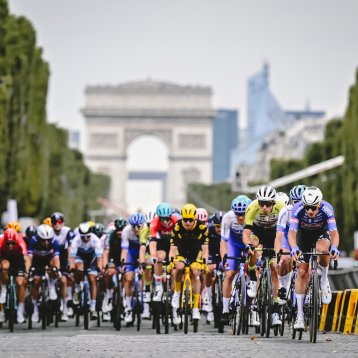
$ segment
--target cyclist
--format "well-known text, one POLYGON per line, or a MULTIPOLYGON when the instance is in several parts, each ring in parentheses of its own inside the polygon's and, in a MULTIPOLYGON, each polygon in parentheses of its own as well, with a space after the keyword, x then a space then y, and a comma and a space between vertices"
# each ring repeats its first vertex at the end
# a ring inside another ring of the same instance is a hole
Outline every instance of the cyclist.
POLYGON ((61 285, 61 321, 68 321, 68 302, 72 301, 72 279, 69 270, 69 264, 68 260, 69 252, 69 248, 75 235, 74 234, 70 227, 64 225, 64 215, 60 212, 54 212, 51 216, 51 222, 54 232, 54 238, 58 243, 60 251, 60 270, 62 275, 60 279, 61 285))
MULTIPOLYGON (((305 189, 305 185, 297 185, 291 189, 289 194, 290 196, 288 204, 287 202, 287 198, 285 198, 285 202, 286 206, 280 211, 276 227, 275 250, 277 254, 281 250, 284 252, 288 252, 292 251, 287 238, 292 212, 292 208, 294 204, 301 200, 302 194, 305 189)), ((278 299, 280 305, 286 303, 287 294, 290 284, 291 280, 292 268, 292 258, 286 255, 282 255, 280 262, 278 264, 278 276, 279 282, 278 299)))
POLYGON ((38 300, 40 296, 39 288, 40 288, 42 277, 45 273, 46 268, 54 268, 55 270, 49 272, 49 280, 48 284, 50 300, 57 300, 57 295, 55 286, 57 279, 57 272, 60 267, 60 262, 59 255, 60 255, 58 242, 54 238, 54 232, 52 227, 46 224, 42 224, 38 226, 36 235, 30 241, 28 249, 29 261, 33 268, 33 273, 32 296, 34 308, 32 319, 35 322, 39 322, 38 300))
POLYGON ((78 232, 72 242, 70 249, 70 255, 69 259, 70 265, 70 271, 75 271, 74 275, 75 285, 75 291, 73 297, 73 303, 77 305, 79 304, 79 294, 81 290, 81 283, 83 280, 85 274, 87 275, 91 291, 91 304, 90 302, 91 319, 93 320, 97 319, 96 303, 97 291, 97 286, 96 281, 98 274, 98 270, 102 272, 102 257, 103 251, 98 237, 92 233, 92 229, 88 222, 83 222, 78 227, 78 232))
MULTIPOLYGON (((225 214, 222 221, 220 250, 221 258, 224 259, 226 255, 229 256, 239 257, 245 255, 245 245, 242 238, 243 234, 245 217, 245 212, 247 208, 252 201, 251 199, 244 195, 240 195, 232 200, 231 206, 231 210, 225 214)), ((223 309, 221 319, 223 324, 229 324, 229 308, 231 295, 232 285, 235 276, 238 271, 239 264, 236 260, 228 259, 225 269, 225 276, 223 284, 223 309)), ((255 326, 259 325, 257 318, 256 311, 252 308, 250 311, 250 319, 251 325, 255 326)))
POLYGON ((132 310, 132 300, 135 274, 134 276, 135 265, 139 262, 142 271, 146 268, 145 257, 146 246, 149 229, 145 222, 145 218, 141 213, 135 212, 129 216, 128 221, 130 225, 128 225, 123 229, 122 236, 122 244, 121 261, 132 264, 126 264, 124 268, 123 283, 126 298, 124 302, 125 310, 125 316, 124 318, 126 323, 130 323, 133 321, 132 310))
POLYGON ((156 207, 156 215, 150 225, 150 241, 149 248, 152 262, 154 263, 154 270, 155 290, 153 298, 153 302, 161 302, 163 291, 162 274, 163 276, 163 268, 162 264, 156 261, 163 261, 169 257, 170 243, 171 232, 175 224, 178 220, 178 216, 174 213, 170 204, 163 202, 156 207))
POLYGON ((207 321, 210 322, 214 320, 214 314, 212 310, 212 296, 213 288, 216 277, 213 273, 217 266, 220 262, 220 252, 221 230, 221 225, 222 219, 225 213, 224 211, 217 211, 212 215, 208 218, 209 242, 209 257, 208 261, 206 279, 207 305, 205 308, 205 300, 203 299, 204 302, 203 307, 203 311, 207 310, 207 321))
POLYGON ((183 274, 185 265, 183 261, 188 260, 193 261, 190 266, 191 270, 193 298, 193 302, 192 319, 200 319, 199 305, 201 288, 200 277, 201 270, 208 260, 208 247, 209 241, 207 225, 203 222, 196 219, 196 207, 189 203, 184 205, 181 211, 182 219, 178 220, 172 229, 171 238, 171 245, 169 255, 170 258, 175 258, 175 269, 173 274, 174 278, 174 291, 172 299, 173 315, 173 324, 179 324, 181 320, 177 314, 177 310, 180 306, 180 292, 183 274))
MULTIPOLYGON (((260 244, 265 248, 270 248, 274 249, 274 244, 276 233, 276 226, 280 210, 285 206, 282 202, 276 200, 276 190, 270 186, 261 186, 256 193, 256 198, 247 208, 245 216, 245 224, 243 234, 243 242, 246 246, 246 250, 250 257, 248 266, 250 279, 248 286, 247 293, 249 297, 255 297, 257 288, 256 266, 258 254, 252 249, 260 244), (257 237, 255 238, 251 235, 253 234, 257 237)), ((281 325, 281 321, 279 316, 278 295, 278 278, 276 264, 276 256, 274 251, 271 253, 263 253, 262 258, 268 257, 272 275, 272 279, 274 302, 272 317, 272 325, 275 326, 281 325)))
POLYGON ((27 247, 28 247, 30 241, 32 237, 36 235, 37 229, 37 227, 32 225, 30 226, 28 226, 25 231, 25 236, 23 238, 25 242, 27 247))
MULTIPOLYGON (((323 196, 321 190, 314 186, 306 188, 302 195, 301 201, 293 206, 288 237, 291 248, 291 254, 296 261, 298 260, 301 252, 309 252, 315 247, 319 253, 331 253, 333 259, 336 259, 339 254, 338 246, 339 244, 339 235, 336 224, 333 208, 331 204, 323 200, 323 196)), ((298 269, 298 274, 296 279, 295 288, 297 303, 297 315, 294 327, 296 329, 304 329, 304 318, 303 307, 305 294, 309 278, 308 272, 309 268, 309 257, 304 256, 304 262, 297 262, 298 269)), ((332 298, 332 295, 328 278, 328 269, 330 260, 330 256, 318 256, 318 263, 320 264, 322 272, 321 278, 322 304, 329 304, 332 298)))
MULTIPOLYGON (((26 244, 22 238, 18 236, 18 233, 13 229, 6 229, 3 236, 0 239, 0 266, 4 271, 1 272, 1 288, 0 303, 5 303, 6 297, 6 287, 9 277, 9 272, 13 274, 16 278, 15 280, 18 288, 18 293, 17 322, 22 324, 25 320, 24 317, 26 286, 25 272, 28 272, 30 265, 26 244)), ((0 313, 0 322, 4 322, 4 312, 3 309, 0 313)))
POLYGON ((112 299, 113 297, 112 280, 113 275, 117 274, 120 267, 121 261, 121 254, 122 248, 121 244, 122 236, 122 232, 125 227, 128 224, 126 220, 121 217, 116 219, 115 218, 113 225, 114 229, 108 233, 104 244, 103 259, 103 266, 106 270, 104 277, 105 286, 106 288, 102 305, 103 317, 103 321, 110 321, 110 313, 112 309, 112 299))

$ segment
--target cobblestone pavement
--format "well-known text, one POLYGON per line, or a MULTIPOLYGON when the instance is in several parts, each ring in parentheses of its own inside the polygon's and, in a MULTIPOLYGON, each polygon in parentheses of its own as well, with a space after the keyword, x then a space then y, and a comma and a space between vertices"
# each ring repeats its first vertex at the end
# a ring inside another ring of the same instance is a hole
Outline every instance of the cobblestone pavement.
POLYGON ((165 357, 174 358, 193 356, 210 358, 215 357, 282 357, 335 357, 358 357, 358 336, 353 336, 337 334, 318 334, 317 344, 309 343, 308 333, 304 333, 302 341, 289 339, 288 332, 282 337, 263 338, 253 333, 246 336, 232 336, 228 326, 224 334, 220 334, 211 326, 203 323, 199 327, 199 332, 195 334, 191 331, 185 336, 182 331, 175 332, 171 330, 169 335, 162 334, 158 336, 151 328, 151 322, 145 321, 141 331, 137 332, 134 327, 124 328, 119 332, 114 331, 110 324, 106 323, 98 328, 93 324, 87 332, 81 328, 74 327, 74 321, 72 320, 67 323, 61 323, 61 327, 57 328, 51 327, 43 331, 37 323, 32 330, 28 331, 25 325, 16 325, 14 333, 10 333, 5 325, 0 330, 0 357, 24 357, 28 358, 57 357, 117 357, 165 357))

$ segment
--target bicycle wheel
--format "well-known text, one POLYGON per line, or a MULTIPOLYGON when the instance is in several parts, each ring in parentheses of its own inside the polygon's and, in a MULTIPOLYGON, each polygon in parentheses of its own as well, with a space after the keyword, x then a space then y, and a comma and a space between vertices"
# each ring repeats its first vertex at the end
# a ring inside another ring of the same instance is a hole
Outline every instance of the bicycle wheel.
POLYGON ((258 294, 258 301, 257 299, 258 305, 258 310, 260 318, 260 335, 263 337, 266 331, 266 324, 267 310, 267 306, 265 298, 266 287, 264 278, 261 275, 260 280, 258 294))
POLYGON ((135 307, 135 313, 137 321, 136 327, 137 325, 137 331, 140 331, 141 319, 141 310, 142 312, 141 306, 141 302, 139 297, 139 293, 140 287, 137 286, 135 289, 135 300, 136 298, 135 307))
POLYGON ((171 313, 170 296, 168 291, 166 291, 164 295, 165 301, 164 321, 165 333, 166 334, 170 333, 169 332, 169 318, 171 313))
POLYGON ((266 282, 266 286, 265 284, 266 290, 265 297, 267 309, 266 312, 267 316, 266 317, 266 335, 267 339, 270 335, 270 333, 272 318, 273 298, 272 282, 271 279, 271 274, 270 269, 268 269, 265 276, 266 282))
POLYGON ((160 315, 162 307, 161 308, 162 303, 160 302, 153 302, 153 319, 157 335, 158 334, 160 334, 161 328, 160 315))
POLYGON ((13 332, 14 328, 15 319, 16 305, 16 286, 15 288, 13 284, 10 284, 9 287, 8 308, 8 312, 9 328, 10 332, 13 332))
POLYGON ((319 296, 319 287, 318 276, 316 271, 314 271, 312 279, 312 289, 311 293, 310 310, 310 319, 309 323, 310 327, 310 341, 314 343, 316 343, 317 338, 318 322, 318 310, 319 302, 318 304, 319 296))
POLYGON ((237 335, 240 335, 240 333, 244 333, 245 317, 245 300, 246 302, 245 293, 245 289, 246 285, 245 278, 243 275, 240 277, 240 281, 239 300, 239 308, 240 306, 239 313, 239 318, 237 330, 237 335))
POLYGON ((41 323, 41 327, 43 330, 46 329, 47 323, 48 318, 47 317, 48 312, 47 301, 47 282, 44 278, 42 281, 41 290, 41 300, 40 309, 41 323))
POLYGON ((89 307, 89 298, 88 285, 86 284, 84 284, 82 295, 83 295, 83 303, 82 301, 83 307, 83 315, 84 325, 84 329, 87 330, 89 329, 89 307))
POLYGON ((113 299, 114 305, 113 324, 115 329, 118 331, 122 330, 121 329, 122 302, 121 295, 121 289, 120 285, 118 285, 115 291, 114 296, 114 301, 113 299))
POLYGON ((187 281, 185 282, 184 301, 184 333, 187 334, 188 332, 189 319, 190 311, 190 291, 189 282, 187 281))
POLYGON ((282 305, 281 307, 280 305, 280 314, 282 323, 280 327, 279 325, 279 330, 280 336, 283 336, 284 334, 285 325, 286 309, 286 305, 282 305))

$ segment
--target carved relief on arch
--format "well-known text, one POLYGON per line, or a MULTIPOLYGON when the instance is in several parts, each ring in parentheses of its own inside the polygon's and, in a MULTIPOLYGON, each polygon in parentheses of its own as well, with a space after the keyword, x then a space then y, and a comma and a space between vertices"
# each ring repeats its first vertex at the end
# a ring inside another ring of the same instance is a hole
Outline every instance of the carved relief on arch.
POLYGON ((125 129, 125 148, 128 148, 129 144, 138 137, 145 135, 151 135, 156 136, 163 140, 168 147, 169 151, 172 149, 172 131, 170 130, 165 130, 155 129, 151 130, 143 129, 125 129))

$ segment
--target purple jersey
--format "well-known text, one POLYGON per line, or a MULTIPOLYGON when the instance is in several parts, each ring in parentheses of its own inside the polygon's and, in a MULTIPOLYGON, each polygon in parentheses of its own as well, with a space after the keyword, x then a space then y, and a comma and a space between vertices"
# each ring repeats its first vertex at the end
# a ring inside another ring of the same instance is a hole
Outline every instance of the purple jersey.
POLYGON ((292 209, 292 214, 290 222, 290 230, 298 231, 298 229, 301 229, 309 231, 318 231, 322 230, 335 231, 337 230, 336 221, 334 215, 334 211, 332 205, 326 201, 322 201, 317 214, 314 218, 310 218, 305 211, 304 206, 302 202, 295 204, 292 209))

